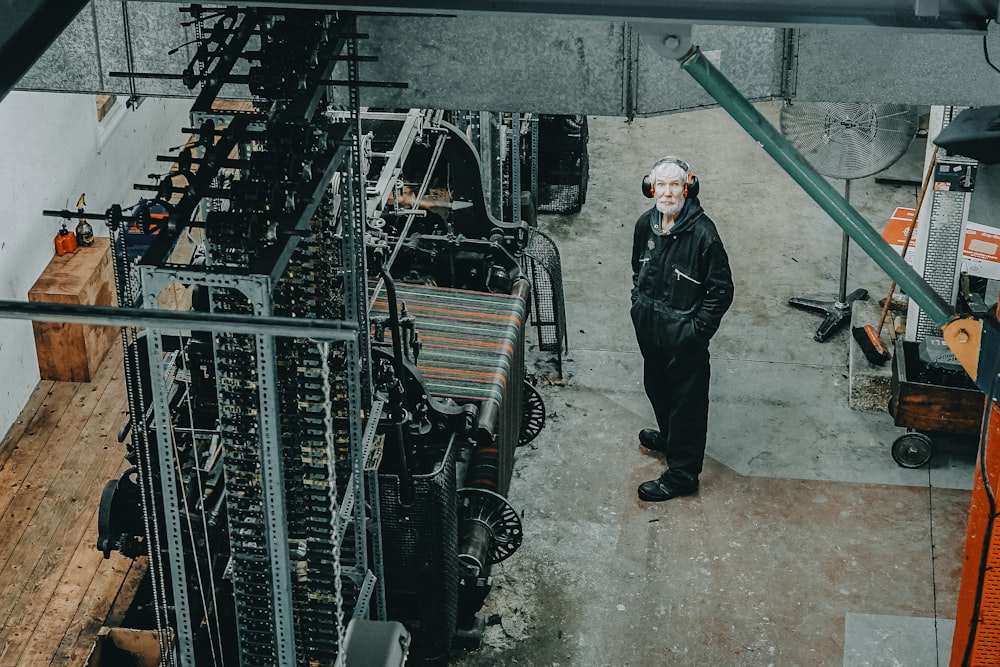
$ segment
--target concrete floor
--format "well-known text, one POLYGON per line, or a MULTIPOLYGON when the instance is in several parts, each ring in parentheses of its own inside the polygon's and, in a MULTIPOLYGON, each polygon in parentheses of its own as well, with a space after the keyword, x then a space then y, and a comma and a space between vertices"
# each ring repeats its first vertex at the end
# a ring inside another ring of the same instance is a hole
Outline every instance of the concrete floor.
MULTIPOLYGON (((578 215, 541 217, 540 225, 559 245, 563 266, 570 348, 564 363, 564 383, 538 385, 548 410, 547 427, 531 445, 518 450, 510 499, 523 514, 524 538, 522 549, 494 568, 495 587, 483 612, 500 621, 488 627, 484 646, 474 653, 455 652, 451 665, 470 667, 506 665, 781 666, 945 665, 950 651, 976 444, 958 437, 938 437, 930 466, 914 470, 898 468, 889 456, 890 443, 903 432, 886 413, 857 412, 848 408, 848 331, 842 331, 824 344, 812 341, 821 316, 786 306, 789 297, 837 294, 841 231, 721 109, 626 121, 619 118, 590 118, 590 187, 587 203, 578 215), (655 423, 641 386, 641 363, 628 316, 632 222, 650 203, 640 195, 639 181, 650 165, 665 153, 687 159, 701 179, 702 203, 718 225, 729 252, 736 283, 736 300, 714 341, 708 457, 699 495, 658 503, 639 502, 635 487, 663 471, 663 459, 640 450, 636 432, 655 423)), ((880 229, 897 205, 915 205, 917 187, 884 185, 869 177, 852 184, 852 204, 880 229)), ((885 294, 890 280, 854 245, 847 288, 866 287, 875 299, 885 294)), ((759 106, 776 125, 780 103, 759 106)), ((533 369, 542 379, 552 367, 541 358, 533 369)))

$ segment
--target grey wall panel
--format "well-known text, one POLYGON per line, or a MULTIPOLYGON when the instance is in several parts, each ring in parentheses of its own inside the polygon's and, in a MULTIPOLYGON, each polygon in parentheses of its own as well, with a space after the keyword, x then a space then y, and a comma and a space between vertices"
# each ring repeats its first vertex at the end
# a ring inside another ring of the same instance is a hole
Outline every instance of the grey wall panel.
MULTIPOLYGON (((693 26, 692 40, 734 84, 748 98, 754 100, 771 98, 780 94, 783 29, 723 26, 693 26)), ((675 61, 667 61, 640 40, 638 53, 636 115, 651 115, 711 105, 715 102, 675 61)))
POLYGON ((0 101, 8 93, 68 26, 87 6, 87 0, 0 0, 0 77, 0 101))
MULTIPOLYGON (((817 101, 887 102, 934 105, 1000 105, 1000 74, 986 64, 983 51, 983 36, 951 35, 861 30, 809 29, 799 31, 796 98, 817 101)), ((994 62, 1000 62, 1000 35, 992 28, 986 39, 994 62)))
MULTIPOLYGON (((377 63, 362 63, 362 79, 410 82, 407 89, 363 88, 362 103, 367 106, 528 111, 560 114, 623 115, 651 115, 707 104, 711 101, 675 62, 667 62, 641 44, 628 25, 620 21, 512 16, 463 15, 456 17, 410 17, 362 16, 358 28, 372 37, 361 42, 361 53, 377 56, 377 63)), ((128 70, 121 3, 115 0, 93 0, 92 4, 28 74, 19 87, 36 90, 129 93, 128 80, 106 76, 108 72, 128 70)), ((704 49, 719 56, 723 68, 752 99, 775 95, 779 55, 775 29, 716 26, 695 28, 704 49)), ((183 16, 172 3, 129 2, 129 13, 134 72, 180 73, 193 53, 189 45, 170 57, 167 51, 194 37, 192 29, 179 26, 183 16)), ((180 82, 138 78, 135 85, 141 96, 193 96, 180 82)), ((227 92, 236 98, 247 94, 236 87, 227 92)))
POLYGON ((100 89, 100 75, 97 60, 97 48, 93 8, 89 6, 83 9, 49 48, 24 75, 15 88, 27 90, 87 91, 100 89))
MULTIPOLYGON (((126 94, 130 91, 128 80, 106 76, 110 71, 129 71, 126 54, 126 35, 122 4, 119 0, 92 0, 18 83, 17 89, 91 93, 107 93, 126 94)), ((193 51, 189 45, 170 57, 168 51, 193 38, 193 30, 180 26, 184 16, 178 10, 179 5, 159 2, 128 2, 128 14, 133 56, 133 71, 179 73, 189 61, 193 51)), ((136 81, 138 92, 150 96, 192 95, 180 82, 152 80, 136 81)))
MULTIPOLYGON (((129 89, 126 80, 109 77, 108 73, 114 71, 124 71, 128 69, 128 63, 126 55, 126 45, 122 4, 113 0, 92 0, 96 22, 101 72, 101 88, 109 92, 122 93, 129 89)), ((135 22, 144 12, 138 5, 130 3, 128 15, 130 24, 135 22)), ((173 24, 163 26, 162 30, 173 33, 180 30, 176 16, 173 24)))
POLYGON ((411 82, 407 90, 364 89, 362 103, 375 106, 428 107, 436 108, 532 111, 551 113, 617 115, 623 114, 624 48, 624 26, 621 22, 500 16, 483 17, 463 16, 452 18, 415 18, 365 17, 359 21, 359 29, 374 36, 361 44, 361 52, 378 56, 379 62, 362 64, 362 77, 368 79, 411 82))
MULTIPOLYGON (((176 53, 170 56, 169 51, 194 38, 193 29, 182 27, 181 22, 190 16, 177 11, 180 5, 151 2, 131 2, 127 3, 133 65, 131 71, 144 72, 180 73, 190 60, 194 52, 192 46, 183 47, 176 53)), ((116 0, 94 0, 97 7, 100 44, 105 86, 121 93, 129 92, 129 83, 127 79, 107 77, 107 72, 129 70, 126 48, 126 35, 121 2, 116 0)), ((156 80, 136 80, 136 88, 151 96, 178 94, 189 94, 180 82, 156 80)))
MULTIPOLYGON (((362 17, 359 27, 372 38, 362 41, 361 52, 379 57, 378 63, 362 63, 363 79, 410 82, 409 89, 364 88, 361 101, 368 106, 501 110, 594 115, 653 115, 708 105, 712 100, 673 62, 663 60, 623 22, 614 20, 465 14, 457 17, 362 17)), ((795 99, 969 105, 1000 104, 1000 75, 984 62, 981 36, 855 28, 804 28, 796 30, 795 99)), ((108 78, 107 72, 128 70, 121 5, 117 0, 94 0, 20 82, 21 89, 129 93, 128 80, 108 78)), ((693 26, 693 39, 750 100, 781 96, 783 29, 729 26, 693 26)), ((194 37, 192 28, 182 28, 177 4, 162 2, 128 2, 135 71, 180 73, 194 52, 190 45, 170 56, 167 51, 194 37)), ((179 81, 136 80, 138 94, 153 96, 194 96, 179 81)), ((1000 31, 992 28, 987 43, 1000 62, 1000 31)), ((233 87, 234 97, 247 94, 233 87)))
MULTIPOLYGON (((411 82, 407 90, 365 89, 362 102, 372 106, 533 111, 558 114, 623 115, 652 115, 711 104, 712 100, 675 62, 666 61, 643 44, 627 24, 597 20, 462 16, 454 18, 415 18, 364 17, 358 28, 374 37, 362 44, 362 51, 378 56, 379 62, 361 67, 364 79, 411 82)), ((779 93, 782 34, 780 29, 724 26, 694 26, 694 38, 711 56, 720 58, 722 67, 744 94, 753 99, 771 98, 779 93)))

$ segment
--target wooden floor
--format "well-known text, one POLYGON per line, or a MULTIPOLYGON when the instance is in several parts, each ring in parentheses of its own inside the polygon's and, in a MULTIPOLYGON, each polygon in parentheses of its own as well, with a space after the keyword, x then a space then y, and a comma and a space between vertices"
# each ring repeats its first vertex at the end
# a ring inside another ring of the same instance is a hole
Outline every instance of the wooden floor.
POLYGON ((85 383, 41 381, 18 419, 0 445, 0 667, 85 666, 99 629, 105 622, 120 590, 133 586, 142 566, 115 553, 107 561, 96 548, 99 500, 105 483, 129 467, 116 436, 127 415, 123 380, 121 343, 115 344, 108 353, 93 381, 85 383))

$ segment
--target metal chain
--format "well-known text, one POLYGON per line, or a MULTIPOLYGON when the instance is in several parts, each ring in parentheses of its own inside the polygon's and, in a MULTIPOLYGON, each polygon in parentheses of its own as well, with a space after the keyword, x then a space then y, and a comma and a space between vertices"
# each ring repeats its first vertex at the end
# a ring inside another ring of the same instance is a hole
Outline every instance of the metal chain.
POLYGON ((333 419, 332 386, 330 380, 330 369, 329 364, 330 342, 324 341, 317 344, 321 359, 321 374, 323 382, 325 438, 328 474, 330 482, 328 489, 330 499, 332 532, 334 537, 332 550, 334 578, 335 613, 337 636, 337 657, 334 667, 342 667, 345 663, 346 656, 344 644, 345 635, 342 584, 341 544, 338 538, 339 533, 340 513, 336 473, 336 454, 333 419))
MULTIPOLYGON (((132 438, 138 458, 138 474, 141 490, 140 497, 147 548, 150 575, 153 581, 153 597, 161 664, 174 665, 173 652, 168 650, 165 640, 168 624, 165 584, 159 546, 159 528, 156 512, 151 509, 155 501, 154 484, 151 478, 151 459, 148 440, 145 430, 145 407, 131 379, 136 379, 140 363, 136 328, 122 327, 123 361, 126 377, 126 401, 132 425, 132 438)), ((125 239, 126 229, 121 226, 109 232, 114 248, 113 274, 119 305, 132 306, 134 295, 125 239)))
MULTIPOLYGON (((199 593, 206 620, 211 616, 214 626, 214 637, 211 625, 207 625, 210 637, 210 645, 213 658, 213 665, 225 665, 218 614, 219 608, 215 584, 215 575, 204 502, 202 502, 199 514, 205 539, 204 547, 208 572, 208 587, 211 591, 212 604, 210 608, 204 592, 205 586, 199 586, 199 593), (218 655, 215 651, 218 642, 218 655)), ((198 447, 194 421, 191 391, 191 373, 186 344, 188 339, 180 336, 180 349, 181 371, 187 373, 187 388, 185 400, 188 416, 196 482, 195 488, 201 491, 204 487, 201 474, 201 458, 198 447)), ((191 509, 187 499, 185 485, 181 479, 180 487, 187 518, 192 550, 195 554, 194 563, 199 581, 203 582, 197 551, 197 545, 190 517, 191 509)), ((182 478, 183 473, 180 467, 180 454, 174 441, 175 456, 178 463, 178 477, 182 478)))

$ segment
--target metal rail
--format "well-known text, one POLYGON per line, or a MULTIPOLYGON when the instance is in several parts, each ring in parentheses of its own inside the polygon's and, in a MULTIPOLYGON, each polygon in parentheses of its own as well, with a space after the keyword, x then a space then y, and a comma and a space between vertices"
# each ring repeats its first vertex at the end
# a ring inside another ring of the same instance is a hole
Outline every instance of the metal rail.
POLYGON ((0 300, 0 319, 23 319, 35 321, 77 323, 81 324, 164 329, 179 329, 308 338, 333 341, 347 341, 356 339, 359 325, 349 321, 241 315, 220 313, 127 308, 111 306, 92 306, 0 300))

